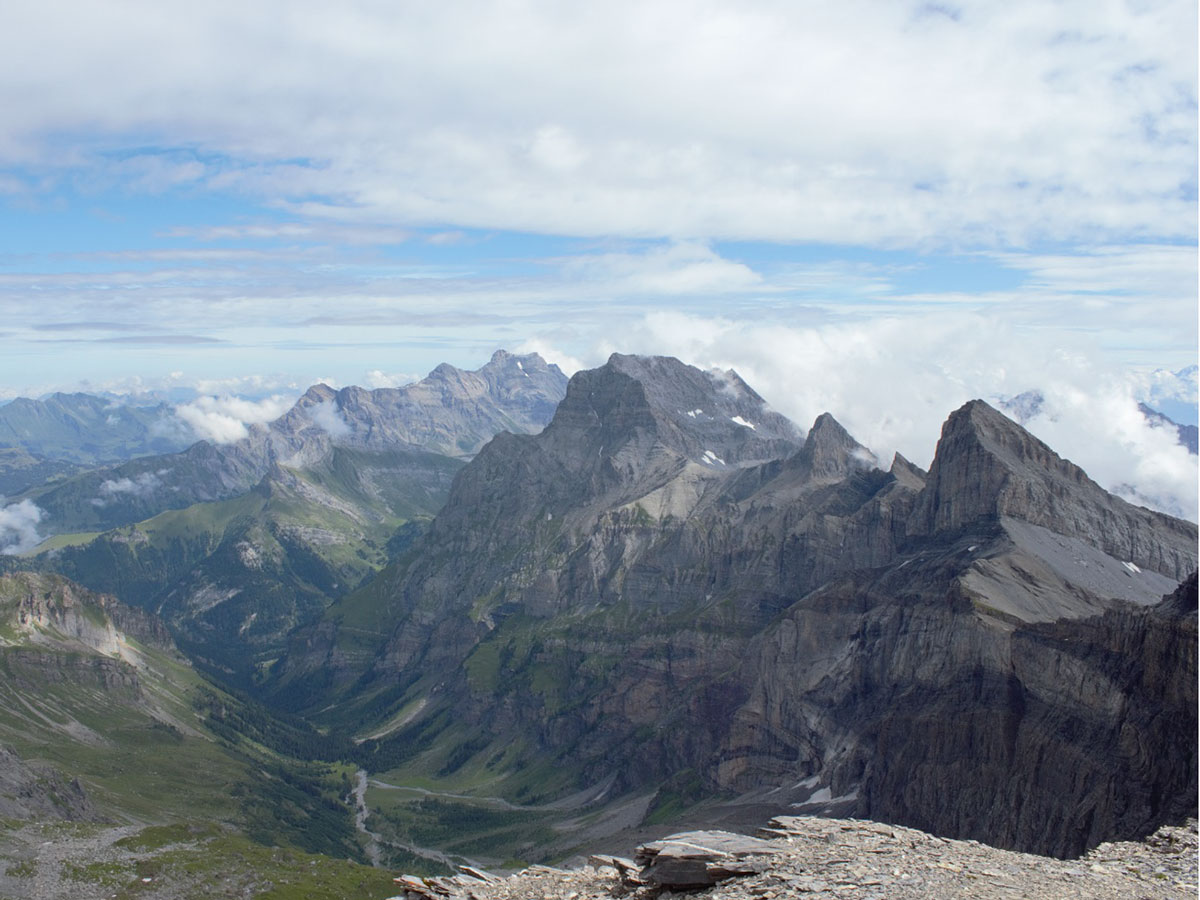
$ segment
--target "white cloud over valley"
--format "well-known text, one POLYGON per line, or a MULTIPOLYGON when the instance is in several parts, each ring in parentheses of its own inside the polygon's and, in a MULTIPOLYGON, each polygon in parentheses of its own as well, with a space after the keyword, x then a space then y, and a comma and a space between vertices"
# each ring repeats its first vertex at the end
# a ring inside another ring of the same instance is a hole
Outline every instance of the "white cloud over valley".
POLYGON ((191 402, 176 407, 175 415, 189 426, 198 438, 219 444, 233 443, 249 436, 248 426, 270 422, 287 412, 294 403, 295 399, 277 395, 256 401, 225 395, 220 397, 201 397, 191 402))
POLYGON ((126 477, 104 480, 99 487, 99 495, 91 500, 92 505, 103 507, 122 495, 128 495, 133 497, 144 498, 152 496, 157 490, 163 487, 162 476, 168 474, 168 470, 162 469, 156 471, 140 473, 132 478, 126 477))
POLYGON ((39 524, 44 517, 44 511, 29 499, 24 499, 17 503, 0 508, 0 554, 16 554, 25 552, 36 546, 42 539, 37 530, 39 524))

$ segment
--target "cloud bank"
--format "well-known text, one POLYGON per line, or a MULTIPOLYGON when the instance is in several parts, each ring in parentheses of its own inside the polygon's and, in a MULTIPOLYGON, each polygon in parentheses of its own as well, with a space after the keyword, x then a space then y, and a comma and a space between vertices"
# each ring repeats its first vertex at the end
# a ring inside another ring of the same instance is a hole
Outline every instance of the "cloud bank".
POLYGON ((248 426, 272 421, 287 412, 294 403, 294 399, 276 395, 257 401, 226 395, 219 397, 201 397, 189 403, 175 407, 175 415, 190 427, 198 438, 219 444, 228 444, 249 437, 248 426))
POLYGON ((163 485, 162 476, 169 472, 165 469, 161 469, 155 472, 144 472, 132 478, 127 477, 105 480, 99 486, 99 495, 91 500, 92 505, 103 507, 122 495, 126 495, 139 498, 146 498, 151 496, 163 485))
POLYGON ((31 549, 41 542, 42 538, 38 533, 37 526, 44 516, 44 511, 30 500, 26 499, 0 509, 0 554, 19 554, 31 549))
POLYGON ((71 178, 147 194, 181 188, 239 192, 287 205, 309 226, 335 221, 359 228, 437 224, 555 234, 696 237, 917 246, 929 243, 1012 247, 1040 239, 1102 241, 1105 235, 1191 237, 1195 233, 1196 6, 1186 0, 1097 5, 1081 0, 947 6, 878 0, 823 4, 620 0, 594 5, 441 3, 422 9, 354 0, 334 7, 269 0, 252 6, 219 1, 157 12, 134 0, 101 4, 23 3, 0 34, 0 83, 22 87, 6 97, 0 164, 16 174, 2 183, 17 194, 71 178))
POLYGON ((308 409, 309 415, 314 424, 321 428, 332 437, 336 438, 348 436, 352 430, 339 409, 335 401, 331 399, 314 405, 308 409))

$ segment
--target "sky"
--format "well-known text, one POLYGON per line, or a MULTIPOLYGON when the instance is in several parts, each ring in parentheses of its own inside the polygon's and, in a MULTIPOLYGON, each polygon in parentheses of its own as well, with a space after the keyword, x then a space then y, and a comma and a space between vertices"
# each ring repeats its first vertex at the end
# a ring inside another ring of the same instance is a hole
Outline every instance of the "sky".
POLYGON ((898 0, 566 3, 554 2, 153 2, 17 0, 5 4, 0 56, 0 399, 63 390, 132 392, 184 388, 207 396, 188 409, 197 421, 241 402, 240 421, 275 412, 312 382, 377 387, 407 383, 442 362, 475 369, 497 348, 539 352, 568 371, 600 364, 611 351, 669 354, 700 366, 734 367, 774 406, 804 426, 828 409, 886 463, 895 450, 926 466, 947 412, 974 396, 996 401, 1036 389, 1045 400, 1029 427, 1104 483, 1132 498, 1196 518, 1196 466, 1135 412, 1138 400, 1195 422, 1197 337, 1197 7, 1191 0, 923 3, 898 0))

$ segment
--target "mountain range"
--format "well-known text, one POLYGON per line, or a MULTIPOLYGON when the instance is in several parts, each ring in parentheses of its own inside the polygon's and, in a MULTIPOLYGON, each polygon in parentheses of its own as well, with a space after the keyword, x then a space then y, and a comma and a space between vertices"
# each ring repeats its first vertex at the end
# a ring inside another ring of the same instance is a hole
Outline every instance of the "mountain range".
POLYGON ((978 400, 948 418, 929 473, 897 457, 886 472, 829 414, 818 418, 804 439, 735 376, 700 372, 674 360, 614 356, 603 368, 575 375, 548 428, 534 436, 499 435, 457 476, 444 508, 410 550, 367 587, 332 606, 321 624, 297 633, 280 665, 280 699, 338 728, 399 716, 392 742, 429 749, 409 767, 468 772, 539 800, 586 788, 618 794, 658 789, 657 803, 685 804, 708 795, 761 795, 764 803, 889 820, 1043 853, 1077 854, 1107 835, 1140 832, 1195 803, 1194 672, 1194 589, 1175 590, 1196 569, 1196 526, 1114 498, 1010 419, 978 400), (1114 631, 1125 630, 1123 655, 1080 650, 1114 631), (1139 719, 1158 692, 1155 723, 1174 723, 1151 734, 1139 719), (1168 680, 1147 682, 1143 665, 1168 680))
MULTIPOLYGON (((1116 498, 1002 412, 977 399, 949 413, 928 472, 897 455, 885 468, 827 412, 805 431, 772 410, 734 371, 702 371, 670 358, 613 355, 604 366, 566 377, 539 358, 498 353, 476 373, 441 366, 421 383, 392 391, 312 387, 285 416, 231 445, 206 444, 75 475, 27 491, 57 533, 30 555, 2 558, 25 595, 102 591, 137 609, 119 614, 172 656, 177 686, 160 696, 205 696, 198 727, 164 701, 157 708, 234 746, 290 747, 272 766, 343 765, 360 770, 359 838, 377 859, 412 852, 481 860, 553 858, 660 823, 759 825, 773 814, 821 813, 877 819, 1020 850, 1071 858, 1106 840, 1138 837, 1197 812, 1197 526, 1116 498)), ((52 761, 59 798, 79 778, 78 819, 98 804, 85 741, 52 761)), ((4 735, 25 785, 41 765, 16 725, 4 735)), ((14 649, 37 642, 20 629, 4 633, 14 649)), ((20 816, 49 814, 45 802, 27 802, 20 816)), ((61 691, 46 673, 28 690, 61 691)))
POLYGON ((567 378, 536 355, 516 356, 500 350, 476 373, 441 365, 424 380, 400 389, 310 388, 284 416, 266 426, 251 426, 248 437, 224 446, 200 442, 181 453, 140 458, 51 483, 22 495, 46 513, 40 526, 60 533, 38 547, 25 565, 62 573, 95 590, 109 592, 160 615, 194 657, 240 683, 252 681, 258 668, 276 658, 286 633, 316 617, 335 598, 349 591, 387 563, 393 538, 400 540, 441 508, 454 473, 491 435, 502 429, 533 431, 545 425, 564 391, 567 378))

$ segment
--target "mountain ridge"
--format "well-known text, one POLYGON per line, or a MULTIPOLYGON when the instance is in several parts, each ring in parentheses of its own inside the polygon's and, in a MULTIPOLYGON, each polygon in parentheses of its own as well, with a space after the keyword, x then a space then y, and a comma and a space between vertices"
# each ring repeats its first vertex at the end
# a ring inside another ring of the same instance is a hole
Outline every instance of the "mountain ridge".
MULTIPOLYGON (((369 607, 396 623, 368 652, 341 653, 336 622, 293 643, 281 680, 298 684, 319 671, 332 682, 333 722, 371 710, 417 709, 394 737, 455 760, 529 786, 517 773, 538 759, 555 758, 559 770, 540 795, 607 782, 616 792, 677 783, 678 772, 691 771, 706 790, 739 792, 804 783, 778 799, 826 810, 833 797, 860 815, 908 821, 930 814, 932 798, 945 792, 986 793, 1025 769, 1033 746, 1054 746, 1053 714, 1024 726, 1018 697, 1048 694, 1036 665, 1012 675, 1013 636, 1058 617, 1081 623, 1131 604, 1153 605, 1195 566, 1196 526, 1123 503, 981 400, 951 414, 929 474, 897 457, 885 473, 829 415, 817 419, 805 445, 777 446, 733 418, 757 424, 751 411, 728 412, 716 381, 674 360, 635 361, 618 355, 600 369, 575 374, 552 423, 537 437, 498 436, 457 476, 443 512, 377 591, 347 598, 340 613, 361 622, 369 607), (930 753, 938 736, 965 720, 970 740, 957 751, 969 760, 973 740, 995 763, 966 790, 967 769, 941 779, 924 761, 899 768, 926 773, 920 802, 873 780, 895 753, 930 753), (977 686, 920 714, 919 699, 947 679, 977 686), (446 729, 442 712, 451 708, 480 723, 481 735, 446 729), (875 671, 871 647, 888 646, 894 672, 875 671), (704 385, 704 399, 680 404, 680 385, 704 385), (1012 744, 993 723, 1008 721, 1026 743, 1012 744), (985 685, 996 696, 964 716, 985 685), (807 636, 781 656, 785 632, 807 636)), ((1110 778, 1096 828, 1080 833, 1061 815, 1041 834, 1011 807, 991 825, 972 818, 965 800, 955 800, 938 821, 949 832, 1055 854, 1077 854, 1100 833, 1145 827, 1139 817, 1122 818, 1121 806, 1160 787, 1110 778)), ((1097 738, 1108 765, 1125 766, 1114 742, 1124 719, 1097 738)), ((1158 653, 1172 627, 1144 629, 1145 654, 1158 653)), ((1070 772, 1050 766, 1054 790, 1062 794, 1070 772)), ((1100 666, 1086 676, 1102 683, 1115 677, 1100 666)))

